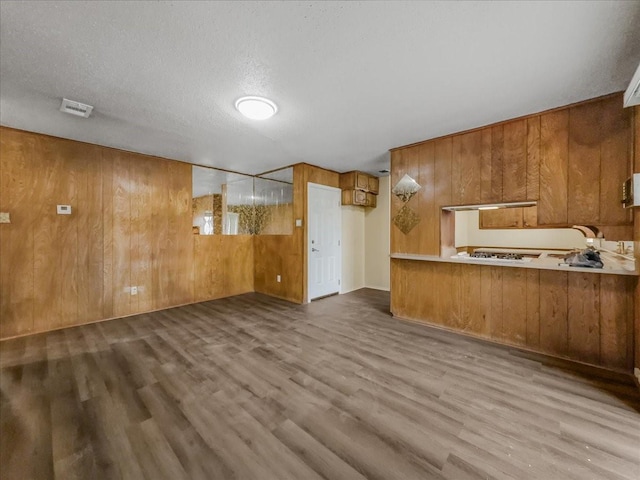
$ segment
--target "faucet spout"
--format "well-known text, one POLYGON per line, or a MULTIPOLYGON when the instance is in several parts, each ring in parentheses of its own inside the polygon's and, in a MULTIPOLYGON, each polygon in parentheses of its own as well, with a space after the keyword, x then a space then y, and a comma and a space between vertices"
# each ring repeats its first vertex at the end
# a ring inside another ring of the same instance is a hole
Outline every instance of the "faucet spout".
POLYGON ((571 228, 579 230, 586 238, 596 238, 599 232, 599 230, 597 227, 593 226, 573 225, 571 228))

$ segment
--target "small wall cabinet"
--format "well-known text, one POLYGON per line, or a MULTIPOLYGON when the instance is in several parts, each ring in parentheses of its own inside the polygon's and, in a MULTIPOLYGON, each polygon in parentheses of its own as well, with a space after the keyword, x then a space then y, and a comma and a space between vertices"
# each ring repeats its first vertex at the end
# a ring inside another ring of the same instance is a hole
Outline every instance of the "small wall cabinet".
POLYGON ((488 210, 480 212, 480 223, 479 228, 484 229, 497 229, 520 228, 533 228, 537 227, 537 206, 530 207, 508 208, 504 208, 496 210, 488 210))
POLYGON ((377 195, 379 191, 379 181, 377 177, 358 171, 353 171, 340 174, 340 187, 342 190, 342 205, 355 205, 369 207, 376 207, 377 201, 377 195))
POLYGON ((370 207, 376 207, 377 203, 377 196, 369 192, 365 192, 360 190, 342 190, 342 205, 352 205, 370 207))

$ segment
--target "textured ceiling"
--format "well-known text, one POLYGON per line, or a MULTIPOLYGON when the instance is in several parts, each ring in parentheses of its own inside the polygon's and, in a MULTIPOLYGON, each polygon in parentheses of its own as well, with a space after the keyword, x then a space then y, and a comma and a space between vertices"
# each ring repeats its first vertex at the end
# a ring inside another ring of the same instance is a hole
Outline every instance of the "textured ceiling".
POLYGON ((640 2, 321 2, 9 2, 0 2, 0 121, 3 125, 248 173, 257 173, 301 161, 341 171, 356 169, 374 172, 387 166, 390 148, 554 107, 625 89, 640 59, 640 2), (269 121, 253 122, 240 116, 232 104, 242 95, 264 95, 279 105, 279 113, 269 121), (62 113, 57 110, 62 96, 95 106, 93 117, 85 121, 62 113))

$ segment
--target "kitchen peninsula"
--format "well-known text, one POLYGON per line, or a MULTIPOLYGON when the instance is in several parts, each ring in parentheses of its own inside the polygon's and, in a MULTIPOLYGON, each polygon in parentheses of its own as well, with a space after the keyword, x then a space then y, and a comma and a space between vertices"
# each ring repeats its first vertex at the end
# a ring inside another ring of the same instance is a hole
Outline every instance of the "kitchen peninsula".
POLYGON ((499 260, 501 259, 492 260, 490 264, 486 259, 480 258, 474 258, 468 255, 462 255, 446 257, 427 255, 399 254, 392 254, 390 259, 435 262, 458 264, 470 264, 542 270, 549 270, 569 272, 578 272, 594 274, 608 274, 617 275, 638 276, 637 270, 624 268, 623 263, 612 260, 605 260, 603 268, 595 268, 571 266, 565 263, 555 255, 551 256, 545 253, 541 253, 528 261, 514 261, 509 259, 499 260))
POLYGON ((543 255, 526 262, 487 262, 481 259, 460 258, 440 248, 453 245, 448 220, 441 221, 441 208, 446 205, 468 205, 507 202, 536 202, 536 212, 532 228, 569 228, 573 225, 594 225, 610 241, 633 239, 633 213, 620 205, 620 186, 632 171, 634 137, 638 135, 638 110, 622 109, 622 94, 614 94, 578 104, 391 150, 391 187, 410 180, 416 183, 408 188, 409 195, 392 194, 391 215, 391 309, 394 316, 413 320, 529 350, 622 371, 629 372, 633 365, 634 292, 637 284, 636 270, 624 264, 605 260, 603 270, 563 266, 561 259, 543 255))

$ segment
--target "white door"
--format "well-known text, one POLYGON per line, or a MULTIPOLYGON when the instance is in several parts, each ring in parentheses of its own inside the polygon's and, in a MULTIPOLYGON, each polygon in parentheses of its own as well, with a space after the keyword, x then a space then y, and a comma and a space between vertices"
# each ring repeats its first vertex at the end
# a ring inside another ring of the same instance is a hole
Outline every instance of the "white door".
POLYGON ((341 230, 342 218, 340 189, 312 183, 308 183, 308 240, 307 244, 308 254, 308 296, 309 300, 340 292, 341 268, 341 230))

